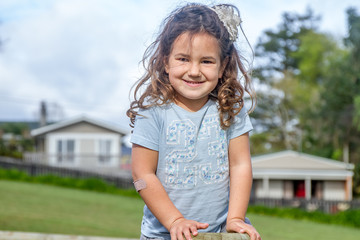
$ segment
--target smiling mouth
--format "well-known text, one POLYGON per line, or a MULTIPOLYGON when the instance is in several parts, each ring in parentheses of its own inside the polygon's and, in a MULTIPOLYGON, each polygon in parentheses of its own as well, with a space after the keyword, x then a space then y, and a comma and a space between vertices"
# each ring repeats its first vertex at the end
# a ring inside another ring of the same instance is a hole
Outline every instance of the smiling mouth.
POLYGON ((184 82, 188 85, 194 86, 198 86, 204 83, 205 82, 194 81, 190 81, 184 80, 184 82))

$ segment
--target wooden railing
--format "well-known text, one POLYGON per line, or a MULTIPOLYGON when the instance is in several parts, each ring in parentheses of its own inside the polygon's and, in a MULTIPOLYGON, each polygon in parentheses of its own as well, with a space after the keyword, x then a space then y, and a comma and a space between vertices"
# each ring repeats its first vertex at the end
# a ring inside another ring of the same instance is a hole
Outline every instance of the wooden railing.
POLYGON ((195 237, 193 237, 193 240, 250 240, 250 238, 248 234, 232 233, 200 233, 195 237))

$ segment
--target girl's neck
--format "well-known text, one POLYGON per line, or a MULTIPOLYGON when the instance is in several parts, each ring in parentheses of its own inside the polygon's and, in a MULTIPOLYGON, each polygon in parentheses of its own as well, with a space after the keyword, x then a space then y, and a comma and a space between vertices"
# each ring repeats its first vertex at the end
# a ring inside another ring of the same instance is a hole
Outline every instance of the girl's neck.
POLYGON ((178 106, 189 112, 196 112, 198 111, 208 102, 209 98, 201 100, 194 100, 189 103, 181 101, 182 100, 175 99, 174 103, 178 106))

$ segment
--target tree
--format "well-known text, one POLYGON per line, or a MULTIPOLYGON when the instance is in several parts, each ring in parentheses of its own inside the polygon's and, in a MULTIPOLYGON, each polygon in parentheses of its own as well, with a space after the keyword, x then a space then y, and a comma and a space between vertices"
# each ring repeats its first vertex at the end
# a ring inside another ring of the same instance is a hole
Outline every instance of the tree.
POLYGON ((320 106, 320 113, 323 119, 323 130, 330 133, 329 144, 333 147, 332 156, 347 162, 359 163, 360 151, 360 139, 359 135, 360 131, 358 118, 360 110, 359 106, 360 88, 360 49, 359 45, 360 37, 360 18, 354 9, 350 8, 347 12, 348 16, 348 36, 344 39, 345 47, 342 54, 339 54, 331 59, 329 66, 324 74, 323 88, 321 94, 322 102, 320 106))
POLYGON ((26 123, 16 122, 5 122, 0 124, 0 156, 7 156, 17 158, 22 158, 23 152, 28 151, 32 151, 34 147, 34 140, 30 136, 30 131, 29 127, 26 123), (7 135, 6 139, 2 136, 7 135))
POLYGON ((278 27, 277 31, 269 30, 265 31, 263 36, 260 37, 259 42, 256 47, 256 55, 264 63, 256 68, 257 76, 261 81, 265 81, 267 83, 277 82, 284 76, 285 72, 291 72, 295 74, 297 72, 298 66, 297 60, 292 54, 297 51, 301 43, 300 36, 301 36, 310 31, 316 31, 320 17, 314 15, 313 11, 308 7, 304 15, 293 13, 289 13, 285 12, 282 17, 283 21, 278 27))
MULTIPOLYGON (((332 129, 331 127, 325 131, 323 123, 329 120, 326 112, 322 111, 326 96, 322 96, 322 92, 328 92, 329 88, 326 84, 327 75, 332 75, 333 62, 338 61, 342 62, 343 57, 347 52, 339 47, 339 43, 334 40, 330 35, 318 32, 309 31, 309 32, 300 37, 301 43, 298 49, 293 55, 297 60, 299 72, 297 75, 297 85, 293 93, 293 99, 297 114, 298 120, 298 128, 301 132, 302 138, 300 143, 302 151, 309 153, 326 157, 332 157, 333 149, 327 140, 333 138, 332 129)), ((333 126, 331 123, 329 126, 333 126)))
MULTIPOLYGON (((351 68, 352 74, 355 79, 355 83, 359 84, 360 80, 360 48, 359 44, 360 40, 360 17, 354 8, 350 8, 347 10, 348 20, 348 36, 345 40, 345 44, 351 49, 350 59, 352 67, 351 68)), ((358 90, 354 99, 354 106, 355 110, 354 119, 354 124, 360 132, 360 94, 358 90)))
MULTIPOLYGON (((259 104, 254 115, 254 124, 258 130, 251 136, 254 144, 253 153, 291 149, 296 149, 312 154, 344 161, 356 164, 355 171, 359 171, 360 167, 360 30, 360 18, 355 9, 351 8, 347 10, 348 24, 348 34, 344 39, 344 45, 333 39, 330 35, 319 32, 316 28, 317 17, 314 17, 310 10, 304 15, 292 14, 294 15, 284 14, 283 22, 277 31, 266 31, 256 48, 256 52, 262 64, 255 70, 255 76, 264 87, 259 93, 259 104)), ((354 185, 354 194, 360 195, 360 180, 359 173, 355 172, 354 185)))
POLYGON ((254 147, 258 149, 273 151, 285 149, 298 149, 300 135, 297 127, 298 121, 297 104, 294 100, 294 92, 298 91, 299 81, 298 82, 299 66, 299 59, 293 54, 298 51, 301 44, 301 37, 308 33, 316 30, 319 17, 314 16, 313 11, 309 8, 303 15, 295 13, 283 13, 283 22, 279 25, 277 30, 267 30, 260 39, 256 47, 256 55, 260 63, 256 68, 254 72, 254 77, 258 79, 260 84, 266 85, 266 91, 258 91, 258 105, 253 116, 256 129, 260 129, 261 133, 255 132, 252 138, 256 138, 257 134, 261 134, 263 139, 265 138, 267 147, 261 146, 254 147))

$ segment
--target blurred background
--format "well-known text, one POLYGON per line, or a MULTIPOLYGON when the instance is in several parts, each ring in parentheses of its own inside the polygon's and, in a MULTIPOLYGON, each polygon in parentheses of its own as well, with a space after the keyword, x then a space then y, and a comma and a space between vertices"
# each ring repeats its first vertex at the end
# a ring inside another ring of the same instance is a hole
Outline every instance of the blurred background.
MULTIPOLYGON (((129 106, 131 87, 144 72, 140 62, 145 49, 155 38, 162 20, 176 7, 184 5, 186 1, 149 0, 0 0, 0 179, 39 182, 118 194, 119 189, 132 188, 131 177, 130 127, 126 112, 129 106), (96 177, 115 187, 115 189, 102 182, 82 180, 96 177)), ((359 234, 360 210, 360 1, 350 0, 272 0, 227 0, 239 8, 243 22, 242 26, 251 47, 244 36, 240 34, 237 44, 242 55, 250 60, 258 103, 254 112, 250 116, 255 129, 251 134, 251 150, 253 158, 254 177, 250 213, 259 214, 251 216, 268 239, 304 239, 304 232, 314 233, 307 238, 314 238, 316 231, 326 240, 339 233, 342 239, 352 239, 359 234), (306 219, 355 227, 347 229, 314 227, 284 220, 266 219, 263 214, 306 219), (318 211, 333 215, 310 215, 306 213, 273 211, 255 207, 259 205, 298 208, 311 212, 318 211), (274 235, 269 222, 281 229, 281 235, 274 235), (290 226, 286 235, 285 223, 298 228, 296 238, 290 226)), ((69 214, 58 219, 58 212, 49 204, 59 198, 54 207, 68 201, 61 196, 74 197, 69 191, 58 195, 50 190, 39 191, 2 180, 0 184, 0 229, 57 233, 136 237, 141 218, 142 200, 135 201, 136 206, 124 205, 130 210, 118 209, 118 200, 97 200, 91 203, 75 205, 73 199, 66 204, 69 214), (88 219, 92 219, 99 202, 104 203, 108 209, 99 222, 107 224, 94 227, 85 224, 88 219), (65 220, 71 218, 75 209, 92 205, 92 211, 86 208, 76 215, 83 218, 69 226, 65 220), (23 193, 36 192, 33 206, 29 207, 29 201, 22 201, 23 193), (47 223, 60 220, 65 222, 44 228, 47 223), (126 220, 130 213, 137 213, 133 221, 126 220), (117 221, 122 221, 122 228, 117 232, 112 231, 118 227, 117 221), (44 206, 44 214, 40 216, 38 206, 44 206), (48 196, 49 207, 43 205, 48 196), (26 212, 36 208, 36 212, 26 212)), ((209 1, 201 0, 197 2, 213 5, 222 1, 209 1)), ((98 199, 94 196, 83 196, 83 202, 98 199)), ((136 193, 121 192, 120 195, 137 197, 136 193)))
MULTIPOLYGON (((127 127, 128 125, 125 113, 128 106, 130 88, 143 72, 142 68, 139 64, 145 49, 153 39, 163 18, 176 7, 182 5, 185 1, 147 0, 126 1, 122 0, 92 0, 88 1, 78 0, 50 0, 46 1, 26 0, 0 0, 0 37, 1 41, 0 64, 0 120, 32 121, 39 118, 41 100, 46 103, 49 121, 56 121, 83 113, 127 127)), ((228 1, 234 4, 240 9, 244 30, 253 48, 266 36, 265 30, 278 31, 283 21, 283 13, 306 15, 309 8, 313 10, 313 22, 307 21, 307 27, 313 27, 317 33, 325 34, 341 45, 343 38, 348 36, 348 23, 346 10, 350 7, 359 7, 360 3, 351 0, 339 1, 310 1, 306 0, 294 1, 279 0, 273 1, 240 1, 228 1), (319 16, 319 21, 314 20, 319 16)), ((211 4, 219 1, 198 1, 211 4)), ((300 27, 299 23, 295 23, 291 28, 300 27)), ((255 66, 259 62, 255 59, 255 66)))
MULTIPOLYGON (((38 139, 44 136, 49 132, 31 133, 32 130, 51 124, 61 123, 70 124, 85 118, 98 121, 121 135, 119 151, 112 150, 111 143, 102 143, 100 149, 117 154, 129 154, 129 134, 131 130, 125 113, 129 106, 131 87, 144 72, 140 62, 145 49, 154 39, 163 18, 176 7, 183 5, 186 1, 146 0, 131 1, 99 0, 50 0, 46 1, 26 0, 0 0, 0 121, 3 142, 15 136, 29 138, 20 146, 13 146, 18 153, 13 154, 5 149, 2 154, 23 157, 24 151, 46 151, 38 139)), ((252 154, 257 155, 287 150, 302 152, 354 164, 359 168, 360 156, 360 95, 359 16, 360 2, 348 0, 309 1, 305 0, 295 1, 279 0, 271 1, 226 1, 240 8, 243 29, 250 43, 250 48, 244 36, 240 34, 237 44, 241 52, 253 65, 253 79, 258 98, 258 105, 251 117, 255 127, 252 133, 252 154), (251 54, 255 51, 255 59, 251 54)), ((69 143, 72 147, 58 149, 53 151, 75 151, 75 144, 69 143)), ((220 1, 198 1, 210 5, 220 1)))
MULTIPOLYGON (((46 1, 26 0, 0 0, 0 117, 3 155, 23 157, 25 151, 46 151, 45 144, 39 140, 59 127, 86 119, 119 134, 121 147, 116 152, 106 140, 96 148, 116 154, 129 154, 129 121, 125 114, 129 104, 131 87, 144 72, 140 62, 145 49, 154 39, 163 18, 173 9, 187 3, 183 1, 149 0, 134 1, 96 0, 50 0, 46 1), (19 148, 13 139, 14 154, 5 145, 14 137, 27 139, 19 148), (60 124, 38 132, 32 131, 50 124, 60 124)), ((237 43, 242 54, 249 59, 253 67, 253 79, 258 98, 258 105, 251 117, 255 128, 251 135, 253 156, 287 150, 297 151, 354 164, 359 168, 360 156, 360 58, 359 54, 360 30, 359 10, 360 2, 348 0, 310 1, 306 0, 290 1, 284 0, 260 1, 226 1, 234 4, 240 9, 243 22, 242 26, 250 43, 251 49, 242 34, 237 43), (255 60, 252 55, 251 48, 255 53, 255 60)), ((53 147, 55 151, 75 151, 75 144, 64 142, 53 147)), ((198 1, 207 4, 214 4, 218 1, 198 1)), ((355 183, 359 185, 358 174, 355 170, 355 183)), ((354 187, 356 194, 360 193, 360 189, 354 187)))

